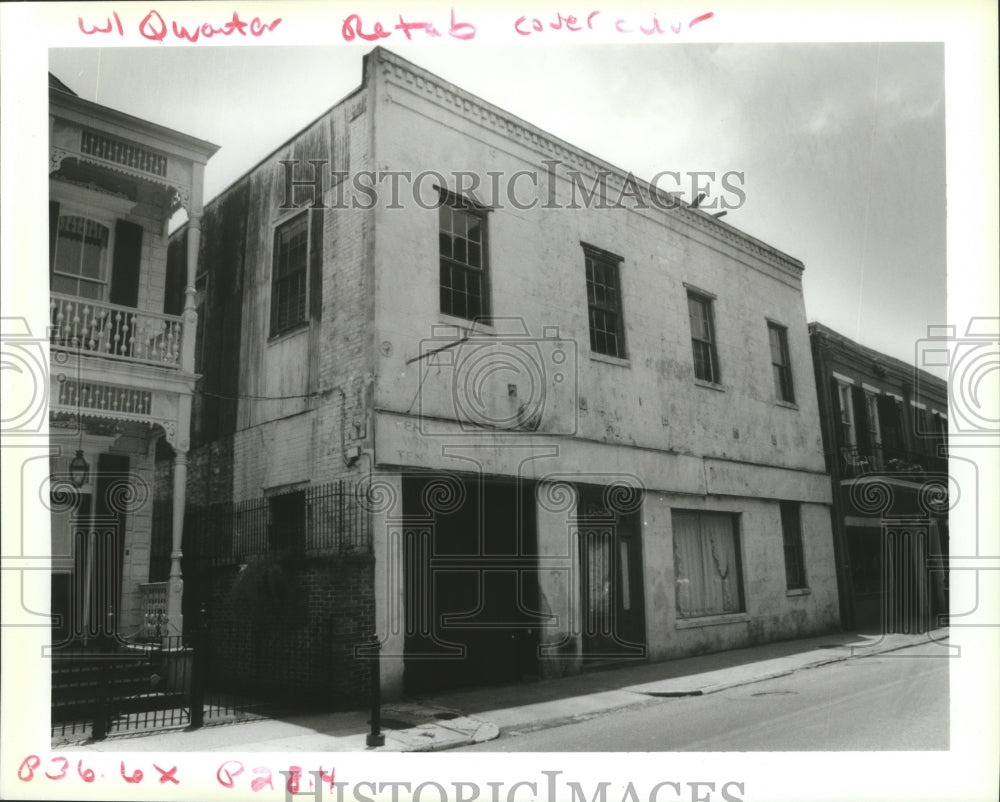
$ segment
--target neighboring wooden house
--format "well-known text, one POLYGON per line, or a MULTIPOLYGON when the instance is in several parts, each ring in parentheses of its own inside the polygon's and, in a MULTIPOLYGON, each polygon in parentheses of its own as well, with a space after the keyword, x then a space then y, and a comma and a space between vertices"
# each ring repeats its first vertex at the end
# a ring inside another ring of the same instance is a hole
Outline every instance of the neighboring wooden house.
MULTIPOLYGON (((50 75, 49 101, 50 317, 50 359, 49 418, 51 438, 52 579, 53 647, 76 645, 85 642, 145 634, 158 623, 164 633, 182 632, 180 544, 187 486, 184 469, 189 440, 197 325, 193 289, 172 307, 166 299, 167 224, 174 211, 185 209, 194 232, 201 212, 203 169, 217 146, 80 98, 50 75), (153 510, 154 456, 158 451, 174 461, 176 481, 166 492, 167 503, 153 510), (167 562, 151 569, 154 530, 166 541, 167 562)), ((198 238, 192 235, 187 283, 193 286, 198 257, 198 238)))

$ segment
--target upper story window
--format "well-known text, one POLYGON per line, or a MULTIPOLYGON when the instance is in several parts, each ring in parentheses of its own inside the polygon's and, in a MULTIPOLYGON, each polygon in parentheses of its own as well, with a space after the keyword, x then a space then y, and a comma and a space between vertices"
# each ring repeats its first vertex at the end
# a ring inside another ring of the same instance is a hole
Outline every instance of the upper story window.
POLYGON ((309 230, 309 216, 305 212, 278 226, 274 233, 271 308, 271 336, 277 335, 305 323, 307 312, 309 230))
POLYGON ((787 328, 775 323, 768 323, 768 329, 775 397, 779 400, 791 403, 795 402, 787 337, 787 328))
POLYGON ((469 320, 490 317, 487 256, 487 222, 485 213, 473 207, 469 201, 445 193, 445 201, 439 208, 440 286, 440 308, 442 313, 469 320))
POLYGON ((911 411, 912 423, 910 428, 913 438, 915 450, 930 455, 935 454, 936 448, 931 435, 933 434, 931 414, 924 403, 911 400, 911 411))
POLYGON ((873 443, 881 443, 881 430, 878 410, 878 406, 880 394, 876 391, 865 389, 864 392, 866 414, 869 432, 873 443))
POLYGON ((880 394, 876 391, 865 388, 864 393, 864 405, 871 451, 871 461, 874 468, 882 468, 882 437, 878 406, 880 394))
POLYGON ((947 437, 948 433, 948 420, 946 414, 934 410, 932 414, 933 428, 933 433, 939 437, 947 437))
POLYGON ((877 397, 878 414, 883 455, 886 461, 909 458, 907 433, 903 413, 903 401, 895 395, 885 393, 877 397))
POLYGON ((49 201, 49 222, 50 290, 55 293, 133 308, 138 306, 144 230, 142 226, 122 218, 135 204, 95 193, 83 193, 69 185, 58 190, 69 197, 49 201))
POLYGON ((695 375, 697 379, 717 384, 722 382, 718 357, 713 316, 713 301, 711 297, 694 292, 688 291, 688 306, 695 375))
POLYGON ((839 423, 842 447, 853 448, 857 445, 852 393, 852 384, 837 380, 837 387, 840 419, 839 423))
POLYGON ((97 300, 107 300, 108 268, 111 236, 108 227, 82 216, 59 215, 52 257, 52 291, 75 296, 97 300))
POLYGON ((590 347, 593 352, 623 359, 627 356, 624 334, 623 314, 620 289, 619 270, 621 259, 605 252, 584 246, 589 319, 590 347))

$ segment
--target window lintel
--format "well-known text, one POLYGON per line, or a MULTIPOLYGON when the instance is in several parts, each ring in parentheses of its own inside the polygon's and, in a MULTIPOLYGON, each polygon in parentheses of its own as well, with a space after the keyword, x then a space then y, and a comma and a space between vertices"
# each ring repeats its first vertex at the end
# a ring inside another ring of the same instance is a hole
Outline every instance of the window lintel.
POLYGON ((619 265, 625 261, 623 257, 605 249, 595 246, 584 241, 579 242, 586 254, 590 255, 598 259, 619 264, 619 265))

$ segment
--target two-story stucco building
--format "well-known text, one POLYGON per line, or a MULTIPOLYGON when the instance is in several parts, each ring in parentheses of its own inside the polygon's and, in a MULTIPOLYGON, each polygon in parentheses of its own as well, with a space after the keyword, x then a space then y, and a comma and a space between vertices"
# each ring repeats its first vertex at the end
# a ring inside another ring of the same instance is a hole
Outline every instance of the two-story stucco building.
MULTIPOLYGON (((605 660, 660 659, 827 631, 839 626, 830 503, 802 293, 802 263, 380 48, 366 55, 362 85, 254 167, 206 206, 198 265, 205 320, 194 415, 190 496, 207 506, 184 533, 189 552, 215 556, 201 592, 217 612, 212 631, 235 642, 216 651, 233 678, 250 669, 255 656, 235 643, 257 639, 257 655, 289 647, 319 657, 312 663, 329 685, 331 640, 354 647, 376 630, 382 645, 381 677, 386 694, 574 671, 605 660), (372 557, 309 568, 309 557, 343 551, 343 539, 316 540, 330 521, 315 500, 356 483, 372 557), (240 576, 269 552, 281 563, 260 586, 274 603, 300 606, 268 636, 241 605, 240 576), (215 530, 201 522, 219 512, 230 521, 215 530), (295 591, 280 590, 282 571, 295 591), (232 563, 220 576, 220 554, 232 563)), ((267 666, 276 681, 320 684, 288 664, 267 666)), ((171 270, 190 272, 183 229, 171 244, 171 270)))

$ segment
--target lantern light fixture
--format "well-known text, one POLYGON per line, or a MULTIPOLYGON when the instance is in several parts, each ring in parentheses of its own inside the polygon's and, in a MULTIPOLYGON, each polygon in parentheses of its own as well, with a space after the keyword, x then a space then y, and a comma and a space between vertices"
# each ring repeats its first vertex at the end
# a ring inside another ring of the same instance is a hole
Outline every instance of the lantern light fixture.
POLYGON ((90 467, 85 458, 82 449, 78 449, 75 456, 69 465, 69 473, 72 484, 79 489, 88 481, 90 467))

